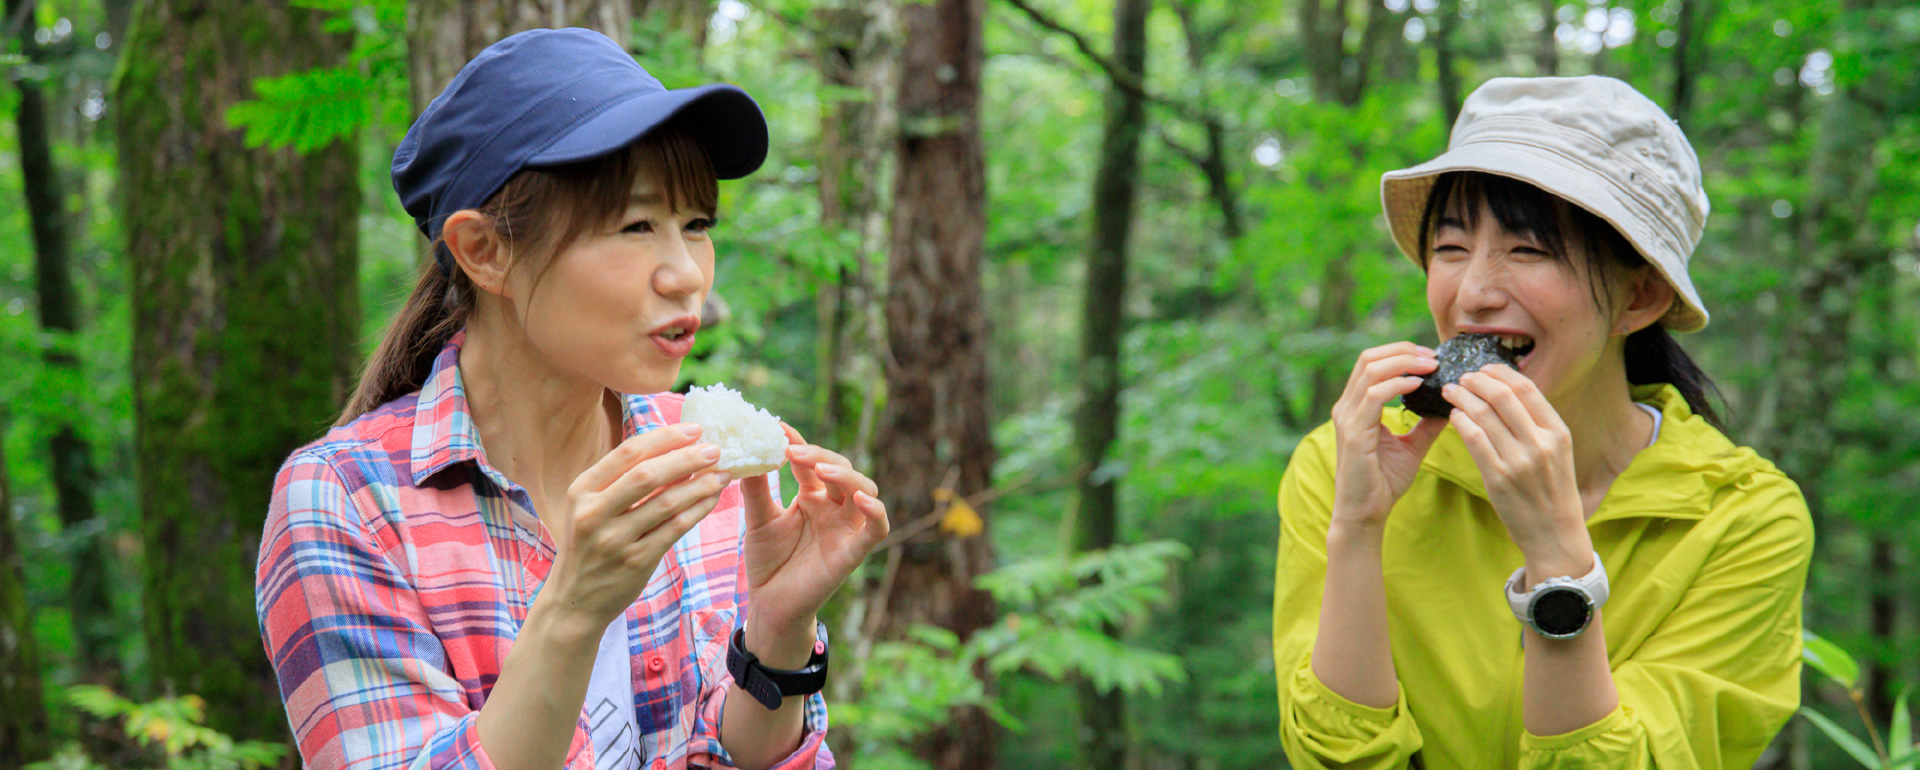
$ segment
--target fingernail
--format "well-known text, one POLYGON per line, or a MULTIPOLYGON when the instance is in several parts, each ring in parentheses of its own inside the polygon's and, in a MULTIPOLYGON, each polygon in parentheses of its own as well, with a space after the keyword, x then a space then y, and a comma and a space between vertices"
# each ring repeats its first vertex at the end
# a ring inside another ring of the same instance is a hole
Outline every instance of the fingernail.
POLYGON ((686 423, 679 426, 682 433, 690 438, 696 438, 701 435, 702 430, 701 426, 695 423, 686 423))
POLYGON ((802 459, 808 456, 809 452, 808 448, 803 445, 790 446, 790 453, 793 458, 798 459, 802 459))
POLYGON ((700 452, 701 458, 709 461, 718 459, 721 454, 721 450, 718 446, 706 445, 700 452))
POLYGON ((1437 356, 1436 350, 1423 346, 1417 346, 1416 350, 1424 357, 1433 357, 1437 356))
POLYGON ((838 475, 840 471, 837 466, 828 464, 822 464, 816 469, 822 476, 834 476, 838 475))
POLYGON ((1423 356, 1417 359, 1418 364, 1430 366, 1437 366, 1438 362, 1436 358, 1423 356))

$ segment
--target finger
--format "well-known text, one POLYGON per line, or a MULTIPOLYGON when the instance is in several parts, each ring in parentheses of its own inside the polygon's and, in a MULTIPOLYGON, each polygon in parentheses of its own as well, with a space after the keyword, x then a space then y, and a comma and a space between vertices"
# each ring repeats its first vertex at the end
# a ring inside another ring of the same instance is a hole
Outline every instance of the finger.
POLYGON ((570 491, 582 494, 601 492, 637 464, 650 458, 693 444, 701 434, 701 427, 696 424, 686 423, 666 428, 654 429, 629 437, 575 479, 570 491))
POLYGON ((731 481, 730 473, 723 471, 716 471, 701 474, 667 487, 640 504, 619 514, 608 528, 607 537, 613 542, 621 543, 632 542, 710 496, 720 494, 731 481))
POLYGON ((878 498, 863 491, 857 491, 853 496, 855 507, 861 514, 864 520, 863 533, 867 550, 875 545, 884 540, 890 531, 890 524, 885 506, 878 498))
POLYGON ((1508 365, 1502 364, 1494 364, 1482 368, 1481 372, 1507 384, 1526 408, 1535 423, 1543 428, 1565 430, 1565 424, 1544 394, 1532 380, 1508 365))
POLYGON ((1498 452, 1493 446, 1486 431, 1465 410, 1457 408, 1450 413, 1448 420, 1479 467, 1484 478, 1498 464, 1499 458, 1498 452))
POLYGON ((772 521, 781 511, 781 507, 773 495, 767 475, 755 475, 741 480, 741 489, 744 499, 746 526, 750 529, 756 529, 772 521))
POLYGON ((1418 423, 1405 434, 1398 437, 1407 444, 1410 451, 1418 458, 1423 458, 1449 423, 1446 418, 1422 417, 1418 423))
POLYGON ((1521 448, 1492 406, 1468 389, 1456 384, 1450 384, 1443 389, 1443 398, 1456 406, 1456 411, 1469 417, 1480 434, 1485 436, 1494 458, 1515 457, 1521 448))
POLYGON ((845 464, 835 463, 818 465, 815 470, 831 488, 837 487, 844 496, 850 497, 856 492, 863 492, 871 496, 878 496, 878 486, 867 477, 845 464))
POLYGON ((1380 410, 1386 403, 1394 398, 1406 395, 1421 387, 1423 380, 1418 376, 1401 376, 1375 384, 1366 391, 1360 403, 1362 413, 1377 423, 1380 418, 1380 410))
POLYGON ((594 503, 609 511, 625 510, 662 488, 712 467, 719 459, 721 451, 718 447, 703 443, 679 448, 665 454, 641 461, 616 479, 594 498, 594 503))
POLYGON ((1405 341, 1375 347, 1363 351, 1357 358, 1343 393, 1343 398, 1351 396, 1371 385, 1371 383, 1361 384, 1363 374, 1367 367, 1379 360, 1392 356, 1420 356, 1431 357, 1435 355, 1433 350, 1405 341))
POLYGON ((1515 440, 1525 446, 1539 446, 1542 432, 1533 415, 1521 401, 1510 384, 1503 380, 1481 372, 1472 372, 1463 377, 1461 385, 1490 405, 1515 440))
POLYGON ((716 493, 707 497, 694 500, 692 504, 657 525, 640 536, 631 544, 624 551, 631 565, 636 559, 644 559, 647 554, 664 553, 715 510, 721 496, 716 493))

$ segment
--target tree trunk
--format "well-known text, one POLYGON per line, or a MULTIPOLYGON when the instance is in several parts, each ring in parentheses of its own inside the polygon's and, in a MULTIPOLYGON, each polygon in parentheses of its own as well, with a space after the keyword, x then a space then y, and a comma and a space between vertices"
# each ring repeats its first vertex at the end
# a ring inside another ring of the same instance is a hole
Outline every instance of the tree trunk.
POLYGON ((322 31, 326 14, 280 3, 159 0, 145 4, 133 27, 115 94, 122 218, 133 281, 133 373, 143 545, 145 626, 153 678, 164 691, 200 694, 209 702, 209 726, 239 738, 284 738, 287 728, 274 675, 264 656, 254 610, 253 571, 276 468, 294 448, 321 435, 351 388, 358 362, 357 225, 360 198, 355 143, 345 142, 302 156, 291 150, 250 149, 222 117, 227 107, 252 95, 252 79, 341 64, 350 48, 348 37, 322 31))
MULTIPOLYGON (((888 400, 878 441, 876 475, 897 530, 934 513, 934 493, 950 478, 952 492, 965 497, 988 489, 995 454, 989 431, 986 361, 988 337, 981 285, 985 222, 985 174, 979 120, 984 0, 934 0, 899 7, 903 36, 897 98, 899 116, 886 319, 891 358, 887 368, 888 400)), ((984 532, 968 537, 906 541, 888 582, 870 594, 879 637, 898 639, 915 622, 951 629, 964 639, 994 620, 991 596, 973 586, 974 579, 991 568, 990 541, 984 532)), ((971 708, 957 711, 947 726, 921 741, 915 750, 937 769, 968 770, 997 766, 996 729, 984 711, 971 708)))
MULTIPOLYGON (((78 662, 87 679, 110 684, 117 680, 116 629, 109 586, 102 522, 97 517, 93 496, 96 483, 90 443, 80 435, 74 421, 79 412, 77 388, 63 389, 69 401, 53 412, 58 424, 51 427, 48 449, 59 518, 71 544, 68 601, 78 662)), ((26 212, 30 221, 35 254, 36 289, 41 326, 51 343, 43 353, 44 364, 54 378, 77 383, 85 380, 72 346, 80 315, 72 278, 71 219, 66 209, 63 180, 53 163, 48 108, 41 88, 37 81, 22 79, 17 82, 20 98, 15 118, 26 212)), ((33 24, 24 24, 19 32, 23 51, 37 52, 33 24)), ((6 0, 7 18, 18 12, 24 0, 6 0)))
POLYGON ((821 106, 819 193, 823 229, 852 243, 854 262, 816 288, 817 333, 816 346, 815 429, 861 463, 871 452, 860 414, 869 412, 876 398, 878 365, 869 342, 876 318, 869 255, 877 251, 883 223, 878 218, 879 171, 886 147, 880 142, 886 37, 873 0, 854 0, 814 10, 817 63, 824 83, 837 92, 821 106))
MULTIPOLYGON (((1109 82, 1106 94, 1102 144, 1094 181, 1092 243, 1087 259, 1082 318, 1081 404, 1074 419, 1079 504, 1074 520, 1072 548, 1075 552, 1107 549, 1116 544, 1118 472, 1110 465, 1109 453, 1117 437, 1120 415, 1119 400, 1124 369, 1121 357, 1129 246, 1137 191, 1140 138, 1145 126, 1145 101, 1138 95, 1109 82)), ((1128 748, 1124 694, 1117 689, 1101 692, 1085 679, 1077 682, 1081 725, 1078 738, 1083 760, 1089 768, 1123 768, 1128 748)), ((1146 55, 1146 26, 1151 0, 1118 0, 1115 5, 1112 57, 1117 66, 1144 83, 1146 55)), ((1108 626, 1104 632, 1116 637, 1120 629, 1108 626)))
POLYGON ((1436 55, 1436 79, 1437 93, 1445 118, 1445 127, 1450 132, 1458 117, 1461 108, 1460 81, 1455 62, 1456 53, 1454 46, 1456 28, 1464 21, 1460 11, 1460 0, 1439 0, 1438 12, 1434 17, 1439 23, 1432 37, 1436 55))
MULTIPOLYGON (((643 0, 409 0, 408 5, 408 36, 411 94, 415 115, 440 93, 466 63, 491 44, 519 32, 537 28, 583 27, 599 31, 626 48, 629 43, 634 9, 648 4, 643 0)), ((698 0, 681 0, 681 4, 693 4, 698 0)))
POLYGON ((1685 128, 1691 111, 1694 89, 1695 74, 1699 68, 1699 63, 1693 55, 1692 48, 1700 37, 1696 28, 1700 11, 1697 0, 1680 0, 1678 7, 1677 39, 1673 48, 1674 79, 1672 96, 1669 111, 1671 118, 1685 128))
MULTIPOLYGON (((0 709, 0 767, 13 768, 48 758, 51 748, 48 716, 45 709, 37 647, 32 633, 31 610, 25 595, 25 574, 22 550, 13 515, 14 505, 4 451, 6 441, 0 440, 0 702, 7 706, 0 709)), ((5 421, 0 419, 0 438, 5 436, 5 421)))
POLYGON ((1557 24, 1556 13, 1560 0, 1539 0, 1539 5, 1543 20, 1542 27, 1536 42, 1536 50, 1534 55, 1537 76, 1558 76, 1559 58, 1556 34, 1557 24))

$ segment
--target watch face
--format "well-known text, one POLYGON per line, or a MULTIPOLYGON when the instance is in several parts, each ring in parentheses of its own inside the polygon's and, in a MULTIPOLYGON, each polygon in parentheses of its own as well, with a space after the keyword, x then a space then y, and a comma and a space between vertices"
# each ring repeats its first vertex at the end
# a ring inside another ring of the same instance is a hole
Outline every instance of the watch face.
POLYGON ((1532 616, 1535 627, 1542 633, 1549 636, 1570 636, 1583 630, 1591 618, 1592 611, 1587 598, 1579 591, 1567 588, 1551 588, 1539 594, 1532 604, 1532 616))

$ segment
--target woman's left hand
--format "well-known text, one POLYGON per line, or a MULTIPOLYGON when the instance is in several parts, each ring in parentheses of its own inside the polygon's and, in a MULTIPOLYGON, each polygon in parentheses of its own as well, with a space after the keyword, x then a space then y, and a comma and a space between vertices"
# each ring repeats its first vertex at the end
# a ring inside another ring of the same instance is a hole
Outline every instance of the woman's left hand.
POLYGON ((1530 572, 1537 568, 1578 576, 1590 568, 1592 549, 1574 468, 1570 431, 1532 381, 1508 366, 1496 363, 1462 377, 1459 385, 1448 385, 1442 395, 1456 407, 1450 419, 1480 471, 1490 501, 1513 541, 1526 556, 1530 572))
POLYGON ((876 545, 886 537, 889 527, 887 513, 874 482, 853 469, 847 458, 821 447, 808 445, 798 431, 782 423, 791 443, 786 451, 799 487, 793 503, 782 510, 763 475, 742 481, 746 512, 744 547, 749 596, 746 643, 749 650, 775 668, 794 669, 804 664, 813 643, 815 614, 876 545))

